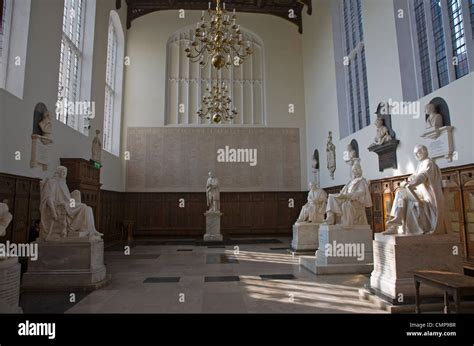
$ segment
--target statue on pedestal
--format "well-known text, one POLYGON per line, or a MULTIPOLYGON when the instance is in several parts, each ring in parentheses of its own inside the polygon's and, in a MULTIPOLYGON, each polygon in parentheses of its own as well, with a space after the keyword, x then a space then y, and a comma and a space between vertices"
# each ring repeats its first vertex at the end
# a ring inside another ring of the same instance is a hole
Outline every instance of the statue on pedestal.
POLYGON ((398 234, 411 235, 434 234, 444 234, 448 233, 444 208, 445 204, 442 188, 442 177, 440 169, 436 164, 428 155, 428 149, 423 145, 417 145, 414 150, 415 155, 419 163, 415 173, 409 177, 407 182, 402 183, 401 188, 397 192, 392 207, 389 220, 386 223, 387 231, 382 234, 398 234))
POLYGON ((4 203, 0 203, 0 237, 4 237, 6 234, 6 230, 12 219, 12 215, 9 211, 8 204, 7 206, 6 201, 2 202, 4 203))
POLYGON ((393 139, 388 129, 384 124, 384 122, 383 118, 378 117, 375 121, 375 125, 377 129, 376 138, 375 136, 374 142, 368 147, 378 146, 390 141, 393 139))
POLYGON ((87 237, 90 239, 101 239, 102 234, 97 231, 95 227, 93 212, 91 208, 80 202, 80 193, 74 192, 71 194, 66 184, 67 168, 62 166, 58 166, 52 178, 48 178, 42 181, 40 185, 40 192, 41 196, 40 205, 41 220, 40 229, 40 239, 44 241, 56 241, 68 238, 80 238, 87 237))
POLYGON ((38 125, 42 132, 42 136, 52 140, 52 122, 51 118, 50 113, 51 112, 47 111, 42 114, 42 118, 38 125))
POLYGON ((93 140, 92 145, 92 147, 91 160, 98 163, 102 163, 101 162, 102 143, 99 136, 101 132, 101 131, 97 129, 96 131, 96 135, 93 140))
POLYGON ((331 225, 338 223, 336 217, 341 216, 340 222, 343 228, 349 228, 354 225, 368 225, 365 209, 372 206, 372 202, 368 183, 364 177, 363 179, 363 172, 359 160, 355 160, 351 168, 352 174, 352 178, 343 188, 339 194, 329 194, 326 211, 327 217, 325 221, 326 224, 331 225))
POLYGON ((212 172, 209 172, 208 176, 209 175, 206 186, 207 205, 209 208, 208 212, 209 211, 219 212, 220 210, 220 196, 219 183, 217 178, 212 175, 212 172))
POLYGON ((307 203, 303 206, 297 221, 297 223, 301 222, 305 222, 320 223, 324 221, 324 217, 326 209, 327 199, 327 195, 325 191, 317 186, 317 184, 312 182, 309 185, 310 190, 307 199, 307 203))
POLYGON ((327 167, 330 173, 331 178, 334 180, 334 173, 336 169, 336 161, 335 146, 332 142, 332 133, 333 132, 329 131, 329 136, 328 136, 326 152, 327 152, 327 167))

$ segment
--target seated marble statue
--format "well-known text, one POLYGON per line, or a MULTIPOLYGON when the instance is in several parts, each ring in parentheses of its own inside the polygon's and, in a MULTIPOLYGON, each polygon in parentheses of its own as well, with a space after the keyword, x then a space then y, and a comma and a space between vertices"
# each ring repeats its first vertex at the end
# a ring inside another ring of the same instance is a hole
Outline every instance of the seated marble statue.
POLYGON ((77 200, 77 192, 74 192, 75 199, 73 198, 66 184, 67 168, 62 166, 57 167, 53 177, 45 180, 41 182, 41 192, 40 211, 41 215, 40 234, 40 239, 46 241, 52 241, 75 237, 87 237, 90 239, 100 239, 102 235, 95 228, 93 212, 91 208, 77 200))
POLYGON ((309 186, 310 190, 307 199, 307 203, 303 206, 299 216, 297 220, 297 223, 303 222, 320 223, 324 222, 324 216, 326 209, 327 200, 327 196, 326 192, 322 189, 318 187, 316 183, 310 183, 309 186))
POLYGON ((426 147, 422 145, 417 145, 414 150, 415 155, 419 163, 415 173, 408 178, 408 182, 401 183, 401 188, 397 192, 392 207, 389 219, 386 223, 386 227, 387 231, 382 234, 400 234, 411 235, 434 234, 443 234, 447 233, 446 216, 444 210, 444 197, 442 189, 442 178, 440 169, 432 159, 428 157, 428 151, 426 147))
POLYGON ((389 132, 388 127, 384 126, 384 122, 382 118, 377 118, 375 121, 375 125, 377 129, 376 137, 375 137, 374 141, 375 142, 370 145, 370 147, 381 145, 384 143, 392 140, 392 137, 389 132))
POLYGON ((425 109, 427 116, 425 126, 427 130, 431 130, 438 129, 444 126, 443 121, 443 116, 439 113, 437 112, 436 108, 437 107, 433 104, 430 103, 426 105, 426 109, 425 109))
POLYGON ((6 230, 12 219, 12 215, 9 211, 8 205, 5 203, 0 203, 0 237, 2 237, 6 235, 6 230))
POLYGON ((352 166, 352 178, 343 188, 339 194, 329 194, 327 206, 326 210, 327 218, 325 221, 326 224, 331 225, 338 223, 339 217, 341 226, 345 228, 349 228, 354 225, 368 225, 365 209, 372 206, 372 202, 368 183, 364 177, 363 179, 363 172, 358 159, 352 166))

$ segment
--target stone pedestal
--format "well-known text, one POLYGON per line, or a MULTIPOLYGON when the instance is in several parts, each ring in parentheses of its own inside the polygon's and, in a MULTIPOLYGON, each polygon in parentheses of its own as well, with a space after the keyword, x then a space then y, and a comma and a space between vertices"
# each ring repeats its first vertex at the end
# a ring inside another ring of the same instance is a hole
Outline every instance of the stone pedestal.
POLYGON ((291 245, 291 250, 297 253, 314 253, 318 249, 319 243, 319 223, 298 222, 293 225, 293 237, 291 245))
POLYGON ((77 238, 70 240, 66 240, 59 242, 48 242, 38 241, 38 257, 37 261, 29 260, 27 272, 23 276, 23 281, 22 288, 29 290, 51 290, 76 289, 91 290, 96 289, 104 285, 106 281, 106 268, 104 264, 104 244, 103 240, 93 240, 77 238))
POLYGON ((17 258, 8 258, 6 259, 0 260, 0 313, 21 313, 22 309, 19 306, 20 285, 21 267, 17 258))
POLYGON ((316 256, 308 256, 300 257, 300 265, 308 269, 317 275, 332 274, 359 274, 370 273, 373 269, 372 231, 369 225, 359 226, 354 226, 349 229, 342 228, 340 225, 331 225, 321 224, 319 228, 319 248, 316 252, 316 256))
MULTIPOLYGON (((375 234, 374 246, 374 268, 370 280, 370 288, 391 299, 397 299, 415 296, 413 273, 420 270, 438 270, 463 274, 463 254, 461 244, 457 235, 432 235, 412 236, 375 234)), ((424 296, 437 295, 442 295, 442 292, 424 284, 420 292, 424 296)))
POLYGON ((49 154, 50 150, 49 145, 54 142, 50 138, 34 134, 33 133, 32 138, 32 147, 30 165, 31 168, 35 168, 36 166, 40 166, 44 171, 48 170, 49 158, 49 154))
POLYGON ((206 232, 203 238, 204 241, 216 241, 220 242, 224 239, 221 233, 220 217, 222 216, 222 213, 218 211, 207 211, 207 212, 203 214, 206 216, 206 232))
POLYGON ((444 157, 448 162, 452 162, 453 158, 454 149, 453 138, 453 126, 445 126, 438 129, 429 130, 422 135, 423 138, 425 138, 425 145, 427 146, 430 157, 435 158, 440 158, 444 157))

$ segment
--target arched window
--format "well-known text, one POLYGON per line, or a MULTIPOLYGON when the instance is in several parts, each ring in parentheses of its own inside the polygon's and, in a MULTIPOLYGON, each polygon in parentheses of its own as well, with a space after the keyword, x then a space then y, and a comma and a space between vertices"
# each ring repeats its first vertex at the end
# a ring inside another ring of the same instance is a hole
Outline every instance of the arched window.
POLYGON ((229 89, 229 95, 238 113, 232 123, 236 125, 242 124, 257 125, 265 125, 264 72, 263 59, 264 50, 262 41, 253 33, 245 29, 241 28, 244 44, 250 43, 253 53, 244 63, 238 66, 233 65, 218 71, 209 65, 201 69, 198 63, 192 63, 186 56, 185 50, 194 32, 194 26, 189 26, 173 34, 168 41, 167 47, 166 116, 166 125, 173 124, 204 124, 208 121, 201 120, 196 113, 201 107, 201 101, 205 93, 207 85, 219 79, 225 82, 229 89))
POLYGON ((4 89, 21 99, 23 96, 23 91, 25 75, 26 57, 31 4, 31 0, 18 1, 8 0, 0 0, 0 88, 4 89))
POLYGON ((395 0, 397 33, 402 80, 403 96, 406 101, 414 101, 468 74, 472 68, 473 54, 473 32, 469 29, 473 24, 469 25, 471 18, 473 0, 466 1, 460 0, 395 0))
POLYGON ((104 115, 103 140, 103 148, 108 151, 116 155, 119 155, 120 139, 121 107, 122 103, 123 70, 124 48, 124 34, 120 19, 118 15, 115 11, 111 11, 109 22, 108 37, 106 75, 105 92, 104 115))
POLYGON ((336 61, 336 77, 337 81, 340 131, 341 137, 354 133, 370 124, 370 115, 368 87, 362 15, 361 0, 341 0, 336 2, 333 14, 334 22, 334 38, 336 61))
POLYGON ((96 0, 64 0, 64 5, 59 75, 58 90, 58 102, 56 106, 56 116, 58 120, 79 131, 87 135, 90 127, 89 122, 94 116, 93 111, 94 104, 90 102, 91 90, 92 66, 96 0))

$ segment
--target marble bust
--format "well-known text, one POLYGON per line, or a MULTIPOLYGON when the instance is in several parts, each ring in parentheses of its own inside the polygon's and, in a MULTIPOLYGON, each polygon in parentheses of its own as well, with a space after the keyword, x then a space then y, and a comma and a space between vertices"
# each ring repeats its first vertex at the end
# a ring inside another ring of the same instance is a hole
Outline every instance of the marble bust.
POLYGON ((427 130, 432 130, 441 128, 444 124, 443 123, 443 116, 439 113, 438 113, 435 105, 431 103, 430 103, 426 105, 426 121, 425 125, 427 130))
POLYGON ((0 203, 0 237, 4 237, 6 234, 6 230, 12 219, 12 215, 9 211, 8 205, 5 203, 0 203))
POLYGON ((375 136, 374 143, 369 146, 371 147, 381 145, 392 140, 393 139, 388 129, 384 124, 384 120, 381 118, 377 118, 375 121, 375 125, 377 129, 376 138, 375 136))
POLYGON ((334 173, 336 169, 336 161, 335 146, 332 142, 332 133, 330 130, 328 136, 326 152, 327 154, 327 167, 330 173, 331 178, 334 180, 334 173))
POLYGON ((354 225, 368 225, 365 209, 372 206, 372 202, 368 183, 363 176, 363 172, 359 160, 355 160, 351 168, 351 172, 352 178, 343 188, 339 194, 329 194, 326 211, 327 217, 324 223, 330 225, 341 224, 342 227, 349 228, 354 225), (340 222, 337 221, 340 217, 340 222))
POLYGON ((309 186, 310 190, 307 199, 307 203, 303 206, 299 216, 296 223, 306 222, 317 223, 321 223, 324 221, 324 217, 326 209, 327 200, 327 196, 326 192, 322 189, 318 187, 316 183, 310 183, 309 186))
POLYGON ((444 207, 445 205, 442 187, 442 177, 440 169, 436 164, 429 156, 428 149, 423 145, 417 145, 414 149, 414 153, 419 163, 414 174, 409 177, 407 182, 401 183, 401 188, 397 191, 386 227, 384 234, 403 235, 444 234, 448 233, 444 207))
POLYGON ((220 196, 219 183, 217 178, 212 175, 212 172, 209 172, 206 187, 207 205, 209 209, 208 211, 212 211, 216 212, 220 211, 220 196))
POLYGON ((102 143, 99 136, 101 132, 101 131, 97 129, 96 131, 96 135, 93 140, 92 145, 92 147, 91 160, 96 162, 101 163, 101 162, 102 143))
POLYGON ((74 192, 74 199, 66 184, 67 168, 59 165, 56 169, 53 177, 43 180, 40 185, 40 211, 41 215, 40 234, 40 239, 44 241, 59 241, 68 238, 78 238, 100 239, 102 234, 97 231, 95 227, 93 212, 91 208, 77 200, 78 199, 77 192, 74 192))
POLYGON ((42 132, 42 136, 48 138, 48 139, 52 139, 52 123, 51 116, 49 111, 45 111, 42 116, 42 118, 38 125, 42 132))

